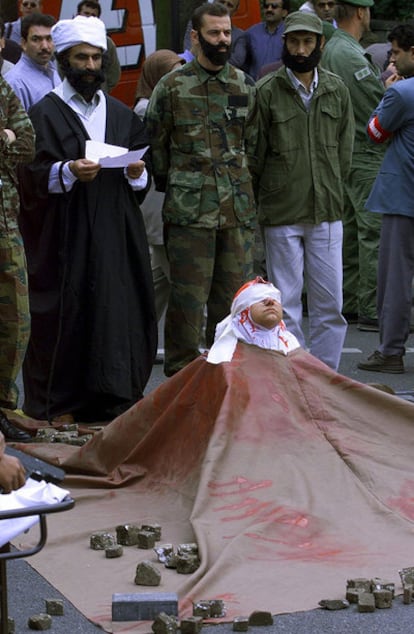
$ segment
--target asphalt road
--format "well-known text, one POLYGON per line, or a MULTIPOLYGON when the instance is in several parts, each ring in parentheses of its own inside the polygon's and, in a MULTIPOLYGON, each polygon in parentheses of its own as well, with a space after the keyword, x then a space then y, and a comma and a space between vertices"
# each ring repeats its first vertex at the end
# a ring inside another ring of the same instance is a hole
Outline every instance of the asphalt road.
MULTIPOLYGON (((275 616, 273 626, 249 628, 249 632, 264 634, 321 634, 328 633, 347 634, 409 634, 414 632, 414 605, 403 605, 401 597, 396 597, 392 609, 379 610, 371 614, 360 614, 355 605, 344 610, 332 612, 318 608, 310 611, 275 616)), ((42 577, 32 569, 29 559, 8 562, 9 606, 9 613, 15 620, 15 634, 25 634, 32 631, 27 627, 27 619, 33 614, 44 611, 44 599, 49 598, 63 598, 65 602, 65 615, 53 618, 52 627, 49 631, 53 634, 92 634, 103 630, 92 624, 81 614, 42 577)), ((366 383, 372 382, 386 384, 409 400, 414 399, 414 335, 410 336, 405 359, 406 371, 403 375, 394 375, 361 371, 356 368, 358 361, 372 353, 378 342, 378 333, 359 332, 355 326, 351 325, 348 331, 339 372, 356 380, 366 383)), ((147 388, 149 392, 165 380, 161 365, 155 365, 147 388)), ((214 630, 214 634, 224 634, 233 630, 231 624, 204 626, 202 630, 214 630)), ((407 566, 414 565, 414 552, 412 561, 407 561, 407 566)))

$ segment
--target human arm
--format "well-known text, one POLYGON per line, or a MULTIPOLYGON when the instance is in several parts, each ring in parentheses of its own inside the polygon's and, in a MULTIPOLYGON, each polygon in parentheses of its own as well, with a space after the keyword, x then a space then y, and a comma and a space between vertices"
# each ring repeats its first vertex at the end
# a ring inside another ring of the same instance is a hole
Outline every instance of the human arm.
POLYGON ((343 94, 342 99, 343 108, 341 120, 342 125, 339 132, 339 141, 338 145, 339 149, 339 159, 342 177, 345 179, 348 175, 351 169, 352 157, 355 134, 355 122, 352 103, 349 91, 347 87, 343 84, 342 89, 343 94))
POLYGON ((170 165, 170 138, 173 122, 173 114, 167 88, 164 85, 163 78, 158 83, 153 92, 147 108, 144 120, 149 137, 151 140, 153 175, 157 191, 165 192, 167 183, 167 178, 170 165))
POLYGON ((368 135, 371 141, 378 144, 385 142, 404 124, 407 109, 403 99, 399 91, 392 87, 389 87, 380 103, 370 118, 367 128, 368 135))
POLYGON ((13 168, 19 163, 25 163, 30 161, 34 156, 34 149, 35 137, 33 127, 28 116, 17 97, 5 81, 1 78, 0 85, 0 167, 13 168))
POLYGON ((24 468, 18 459, 13 456, 8 456, 5 452, 5 442, 3 434, 0 433, 0 487, 3 493, 8 493, 19 488, 25 484, 25 472, 24 468))

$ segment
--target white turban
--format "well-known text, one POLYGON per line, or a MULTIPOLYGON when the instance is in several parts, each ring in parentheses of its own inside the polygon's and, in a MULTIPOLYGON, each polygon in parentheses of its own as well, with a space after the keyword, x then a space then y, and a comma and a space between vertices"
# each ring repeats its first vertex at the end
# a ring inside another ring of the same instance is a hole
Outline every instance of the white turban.
POLYGON ((72 19, 59 20, 52 28, 51 33, 52 38, 57 54, 72 47, 84 43, 107 51, 107 38, 105 26, 102 20, 93 16, 88 17, 79 15, 72 19))
POLYGON ((295 336, 287 331, 283 322, 269 330, 247 321, 242 320, 242 326, 239 318, 240 314, 250 308, 253 304, 269 298, 281 303, 281 293, 273 284, 266 282, 261 277, 246 284, 237 292, 233 300, 230 314, 217 325, 214 343, 207 356, 207 361, 213 364, 217 364, 226 361, 231 361, 238 339, 268 349, 277 350, 285 354, 300 346, 295 336))

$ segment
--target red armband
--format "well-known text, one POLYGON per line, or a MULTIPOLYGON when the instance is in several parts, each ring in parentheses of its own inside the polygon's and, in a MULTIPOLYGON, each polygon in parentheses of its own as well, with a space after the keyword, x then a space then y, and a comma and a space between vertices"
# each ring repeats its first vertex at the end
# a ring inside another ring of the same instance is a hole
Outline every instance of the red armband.
POLYGON ((377 143, 381 143, 387 140, 393 133, 384 129, 379 122, 378 117, 374 116, 369 123, 367 129, 368 134, 371 140, 377 143))

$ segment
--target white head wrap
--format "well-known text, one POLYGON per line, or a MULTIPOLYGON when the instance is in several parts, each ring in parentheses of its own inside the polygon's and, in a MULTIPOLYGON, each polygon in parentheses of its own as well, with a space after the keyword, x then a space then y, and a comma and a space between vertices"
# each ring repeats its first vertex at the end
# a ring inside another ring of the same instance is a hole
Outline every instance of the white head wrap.
POLYGON ((79 15, 72 19, 59 20, 52 28, 51 33, 52 38, 57 54, 72 47, 84 43, 107 51, 107 37, 104 22, 98 18, 93 16, 88 17, 79 15))
POLYGON ((274 285, 258 277, 252 282, 246 284, 237 292, 233 300, 230 314, 216 326, 215 341, 208 354, 207 361, 213 364, 217 364, 226 361, 231 361, 237 344, 238 339, 263 348, 277 350, 285 353, 300 346, 295 336, 287 331, 283 321, 270 330, 253 323, 250 318, 250 313, 247 319, 241 318, 241 314, 254 304, 270 297, 281 304, 281 293, 274 285))

